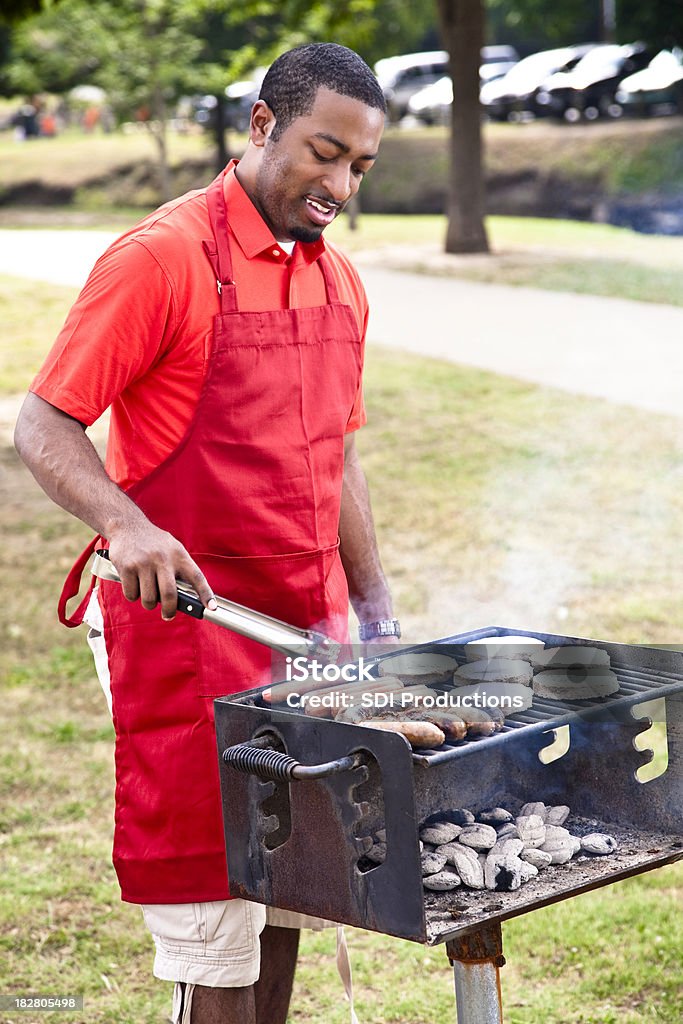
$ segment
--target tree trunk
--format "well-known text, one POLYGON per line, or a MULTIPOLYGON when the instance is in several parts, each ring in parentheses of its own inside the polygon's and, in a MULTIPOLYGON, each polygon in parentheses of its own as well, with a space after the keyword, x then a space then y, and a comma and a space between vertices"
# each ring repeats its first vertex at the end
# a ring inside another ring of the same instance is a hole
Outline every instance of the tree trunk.
POLYGON ((226 140, 225 110, 224 105, 225 96, 219 93, 215 96, 216 100, 214 128, 216 147, 216 172, 220 173, 226 165, 228 161, 228 152, 226 140))
POLYGON ((354 231, 358 230, 358 221, 360 210, 360 203, 358 194, 356 194, 348 201, 345 211, 348 217, 349 225, 349 230, 354 231))
POLYGON ((604 43, 614 43, 616 40, 616 0, 601 0, 600 6, 601 10, 601 27, 602 31, 601 38, 604 43))
POLYGON ((484 40, 484 0, 437 0, 441 34, 449 54, 454 96, 451 121, 448 220, 446 251, 452 253, 474 253, 489 252, 489 247, 484 220, 485 212, 485 195, 479 88, 480 53, 484 40))
POLYGON ((159 191, 162 204, 172 199, 170 170, 168 161, 167 140, 167 110, 162 88, 157 84, 153 89, 152 100, 151 120, 147 123, 157 146, 158 158, 159 191))

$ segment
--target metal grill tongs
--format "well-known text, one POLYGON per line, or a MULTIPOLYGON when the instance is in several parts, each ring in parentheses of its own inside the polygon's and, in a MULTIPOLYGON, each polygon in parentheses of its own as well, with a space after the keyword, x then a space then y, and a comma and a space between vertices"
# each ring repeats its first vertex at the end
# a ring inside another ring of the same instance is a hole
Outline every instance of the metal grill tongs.
MULTIPOLYGON (((186 583, 180 583, 178 587, 178 611, 198 619, 207 620, 286 655, 320 658, 329 664, 336 664, 342 651, 342 645, 325 634, 312 630, 301 629, 222 597, 214 595, 219 608, 213 611, 204 607, 195 590, 186 583)), ((97 550, 91 572, 99 579, 120 583, 121 579, 116 569, 109 559, 107 550, 97 550)))
MULTIPOLYGON (((195 618, 210 621, 283 654, 323 659, 326 664, 337 664, 344 646, 321 632, 301 629, 214 594, 218 607, 214 612, 204 607, 195 590, 185 583, 178 585, 178 611, 195 618)), ((358 766, 360 755, 354 754, 317 765, 304 765, 284 752, 273 748, 272 739, 267 737, 256 737, 250 741, 238 744, 223 751, 222 757, 225 763, 242 772, 273 780, 316 779, 346 771, 358 766)), ((106 550, 97 550, 91 571, 98 579, 121 583, 121 579, 106 550)))

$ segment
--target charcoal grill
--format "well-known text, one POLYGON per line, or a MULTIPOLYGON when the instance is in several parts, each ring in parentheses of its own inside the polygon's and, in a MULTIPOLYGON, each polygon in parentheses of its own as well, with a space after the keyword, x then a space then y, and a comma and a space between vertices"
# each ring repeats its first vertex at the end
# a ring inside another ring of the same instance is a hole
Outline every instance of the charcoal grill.
POLYGON ((444 943, 454 970, 459 1022, 487 1024, 502 1020, 498 968, 503 964, 501 921, 683 858, 683 654, 671 650, 615 644, 500 627, 489 627, 411 649, 420 652, 433 650, 465 660, 463 645, 478 638, 514 635, 540 638, 547 646, 586 644, 606 650, 620 684, 619 692, 600 700, 569 703, 536 698, 531 709, 507 718, 502 732, 416 752, 402 736, 268 706, 259 688, 214 701, 231 892, 248 899, 427 944, 444 943), (606 858, 584 858, 550 868, 514 892, 467 891, 423 893, 418 828, 427 817, 446 808, 465 807, 475 810, 500 805, 516 810, 527 800, 570 806, 569 828, 576 834, 605 830, 618 840, 618 852, 606 858), (637 750, 633 741, 653 724, 638 706, 660 697, 666 723, 669 767, 655 779, 641 783, 635 773, 652 759, 652 750, 637 750), (374 865, 365 856, 380 828, 386 829, 386 859, 374 865), (548 758, 562 726, 568 729, 569 747, 561 757, 548 758))

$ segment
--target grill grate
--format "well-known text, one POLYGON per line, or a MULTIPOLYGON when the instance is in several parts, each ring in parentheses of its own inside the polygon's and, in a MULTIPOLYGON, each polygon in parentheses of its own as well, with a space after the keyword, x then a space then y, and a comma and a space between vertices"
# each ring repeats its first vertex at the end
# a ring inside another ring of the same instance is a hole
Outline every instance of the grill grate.
MULTIPOLYGON (((473 736, 460 741, 447 742, 437 749, 423 749, 412 754, 414 762, 424 765, 440 764, 465 755, 484 744, 489 747, 506 743, 523 728, 525 733, 549 731, 576 720, 577 716, 587 721, 616 717, 629 716, 631 709, 642 703, 683 691, 683 662, 679 671, 676 667, 665 668, 659 665, 652 669, 626 664, 613 656, 610 664, 620 683, 619 691, 606 697, 577 701, 559 701, 535 696, 532 708, 507 717, 501 731, 491 736, 473 736)), ((549 646, 565 646, 569 638, 493 627, 489 631, 483 630, 438 641, 438 645, 449 646, 449 652, 461 665, 467 661, 461 647, 472 640, 509 634, 539 637, 549 646)), ((653 657, 661 656, 681 660, 681 655, 668 650, 660 650, 652 648, 653 657)), ((623 654, 624 646, 596 642, 593 646, 623 654)), ((643 648, 634 648, 642 657, 643 648)), ((438 688, 445 692, 454 692, 447 688, 438 688)), ((579 643, 586 646, 585 640, 579 643)))

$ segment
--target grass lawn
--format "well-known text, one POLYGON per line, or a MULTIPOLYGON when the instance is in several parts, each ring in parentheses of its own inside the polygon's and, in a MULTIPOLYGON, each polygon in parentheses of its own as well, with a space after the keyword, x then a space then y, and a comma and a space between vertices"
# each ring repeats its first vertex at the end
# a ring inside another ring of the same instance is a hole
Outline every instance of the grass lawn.
MULTIPOLYGON (((383 558, 408 639, 419 640, 493 623, 629 642, 679 642, 683 610, 677 553, 683 549, 683 422, 528 385, 486 373, 373 348, 368 354, 367 401, 370 422, 358 439, 370 481, 383 558)), ((85 1013, 59 1015, 64 1024, 160 1024, 168 1017, 169 987, 151 979, 151 945, 136 908, 120 903, 110 857, 113 800, 112 731, 81 631, 67 632, 57 625, 53 610, 61 580, 88 532, 49 503, 16 459, 8 443, 16 391, 23 389, 58 328, 74 291, 1 280, 3 322, 9 325, 0 359, 0 477, 3 493, 0 569, 7 584, 0 614, 3 751, 0 762, 0 993, 86 993, 85 1013)), ((507 965, 501 974, 507 1021, 516 1024, 679 1024, 683 1017, 683 865, 678 864, 531 914, 503 926, 507 965)), ((443 947, 432 948, 353 930, 349 939, 357 992, 357 1011, 364 1024, 440 1024, 454 1019, 451 975, 443 947)), ((290 1016, 293 1024, 341 1024, 349 1017, 334 970, 334 934, 305 935, 290 1016)), ((15 1020, 0 1011, 0 1024, 15 1020)))
POLYGON ((487 222, 491 254, 462 256, 444 254, 443 249, 447 226, 445 217, 433 215, 417 216, 368 215, 361 216, 359 230, 351 232, 347 218, 339 219, 327 233, 343 248, 354 253, 359 262, 370 261, 393 267, 478 281, 625 298, 683 306, 683 238, 640 235, 628 229, 574 221, 512 217, 488 217, 487 222))
MULTIPOLYGON (((8 131, 0 134, 0 163, 3 169, 0 181, 4 187, 39 180, 53 186, 71 186, 98 178, 117 168, 156 159, 156 147, 151 135, 143 129, 129 134, 117 133, 88 135, 74 129, 57 138, 40 138, 17 143, 8 131)), ((184 160, 204 159, 210 151, 206 137, 198 134, 184 135, 169 132, 169 160, 172 166, 184 160)))

